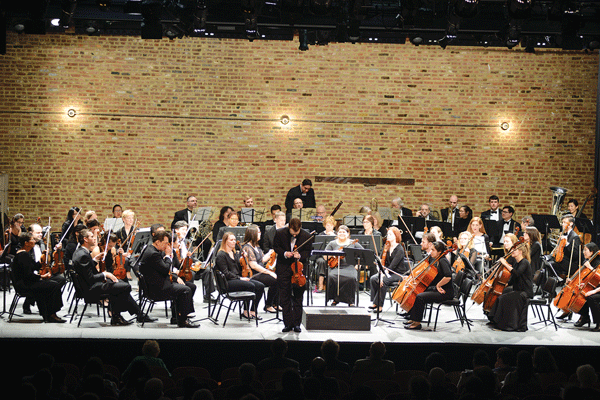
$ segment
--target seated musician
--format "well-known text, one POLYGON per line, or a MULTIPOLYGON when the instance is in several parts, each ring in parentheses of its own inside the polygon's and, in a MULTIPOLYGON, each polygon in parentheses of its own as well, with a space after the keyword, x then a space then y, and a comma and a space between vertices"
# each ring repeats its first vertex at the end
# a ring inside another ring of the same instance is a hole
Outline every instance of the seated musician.
POLYGON ((286 218, 285 213, 280 210, 275 212, 273 218, 274 224, 265 227, 265 232, 264 237, 262 241, 262 249, 264 253, 268 253, 269 251, 273 249, 274 238, 277 229, 283 228, 286 224, 286 218))
POLYGON ((228 219, 231 212, 233 212, 233 208, 229 206, 225 206, 220 209, 219 217, 218 220, 214 223, 213 228, 213 242, 216 243, 219 239, 219 232, 221 228, 227 226, 228 219))
POLYGON ((10 255, 15 256, 19 248, 19 237, 23 230, 24 215, 19 213, 14 215, 10 222, 10 226, 5 232, 5 243, 10 243, 10 247, 9 251, 10 255))
MULTIPOLYGON (((529 260, 530 253, 528 243, 523 243, 515 247, 512 252, 511 256, 507 260, 503 257, 499 260, 502 264, 510 273, 510 277, 508 282, 502 293, 494 303, 488 315, 491 324, 502 330, 519 330, 526 329, 526 319, 524 322, 525 328, 523 328, 519 316, 520 314, 526 317, 527 313, 509 311, 519 308, 519 304, 514 298, 513 292, 520 292, 529 298, 533 298, 533 274, 529 260)), ((511 248, 517 241, 516 235, 511 234, 506 234, 504 240, 506 250, 506 242, 511 242, 511 248)), ((527 308, 527 303, 523 306, 527 308)))
MULTIPOLYGON (((576 327, 582 327, 591 322, 589 313, 591 311, 594 323, 597 325, 590 330, 597 332, 600 332, 600 286, 595 288, 584 293, 586 301, 579 311, 580 317, 578 321, 573 325, 576 327)), ((583 255, 585 259, 583 266, 588 271, 582 269, 577 277, 574 275, 573 279, 577 279, 581 276, 587 275, 588 272, 596 270, 600 264, 600 257, 598 256, 592 258, 600 249, 593 241, 583 246, 583 255)), ((568 279, 566 283, 567 285, 572 279, 568 279)), ((584 284, 580 284, 579 288, 583 288, 584 284)))
POLYGON ((251 268, 253 273, 252 280, 256 280, 262 283, 266 287, 268 287, 268 291, 264 309, 266 312, 275 313, 275 307, 278 303, 277 276, 274 271, 276 259, 276 254, 272 248, 265 254, 258 244, 261 236, 260 229, 255 225, 250 225, 245 232, 244 243, 242 249, 247 259, 249 267, 251 268), (267 269, 267 264, 271 259, 273 255, 273 262, 269 264, 267 269))
POLYGON ((199 260, 192 254, 188 254, 191 250, 191 242, 186 237, 188 230, 188 223, 182 220, 179 220, 174 225, 174 229, 176 236, 174 239, 173 250, 173 254, 172 273, 178 276, 192 291, 192 297, 194 296, 197 288, 193 281, 201 278, 196 276, 195 271, 182 271, 183 263, 185 259, 189 256, 191 260, 190 268, 199 260))
MULTIPOLYGON (((75 270, 79 276, 84 290, 96 295, 108 294, 112 313, 111 320, 111 325, 127 325, 130 323, 121 316, 121 312, 126 311, 131 315, 137 315, 137 322, 143 322, 143 315, 138 304, 131 296, 131 287, 128 283, 118 280, 111 272, 97 272, 97 262, 101 255, 97 255, 95 259, 91 257, 91 250, 97 246, 95 235, 89 229, 84 229, 79 232, 78 238, 80 246, 73 255, 73 265, 75 270)), ((147 319, 146 322, 152 322, 152 319, 147 319)))
POLYGON ((129 242, 133 233, 134 226, 135 220, 135 213, 131 210, 126 210, 122 212, 123 227, 116 233, 120 241, 120 253, 127 252, 129 248, 129 242))
POLYGON ((376 235, 381 236, 381 233, 374 227, 375 223, 374 219, 372 215, 365 215, 362 220, 363 230, 359 231, 359 234, 364 235, 376 235))
POLYGON ((570 214, 574 217, 588 219, 588 217, 582 212, 578 215, 577 215, 580 211, 579 204, 577 200, 575 199, 570 199, 567 206, 570 214))
MULTIPOLYGON (((579 260, 579 254, 581 246, 581 239, 574 230, 574 217, 570 215, 567 215, 562 218, 562 232, 556 247, 555 248, 552 253, 552 265, 559 275, 569 277, 569 275, 576 271, 579 260), (561 260, 558 253, 562 253, 562 258, 561 260)), ((560 317, 564 318, 562 315, 560 317)))
POLYGON ((384 268, 383 272, 379 272, 370 278, 370 295, 372 304, 368 310, 377 310, 381 313, 387 289, 393 282, 401 282, 403 278, 409 271, 409 267, 407 262, 405 262, 405 254, 404 249, 401 243, 402 235, 401 231, 395 227, 390 227, 387 232, 387 240, 383 250, 382 259, 382 264, 384 268))
MULTIPOLYGON (((321 256, 320 256, 315 259, 316 268, 315 272, 318 278, 317 292, 323 292, 325 289, 325 284, 324 282, 328 265, 326 260, 321 256)), ((328 216, 324 219, 323 224, 326 229, 317 236, 336 236, 336 232, 334 230, 336 223, 336 219, 332 216, 328 216)))
POLYGON ((148 286, 149 295, 156 299, 172 299, 176 305, 175 309, 177 313, 174 317, 175 321, 179 327, 190 328, 195 328, 199 326, 189 320, 189 315, 195 312, 193 300, 192 291, 182 279, 171 273, 173 250, 171 246, 171 236, 170 232, 165 231, 161 225, 155 224, 151 228, 153 242, 145 248, 139 258, 139 271, 144 277, 148 286))
POLYGON ((18 239, 18 244, 20 248, 17 252, 12 263, 12 269, 15 279, 14 285, 21 290, 26 290, 33 293, 33 298, 37 303, 39 312, 45 322, 56 323, 64 323, 66 321, 57 316, 56 312, 60 311, 63 305, 61 287, 60 283, 51 279, 51 272, 40 273, 40 264, 36 262, 29 254, 34 248, 36 241, 32 232, 21 232, 18 239))
POLYGON ((491 253, 490 238, 486 233, 483 221, 480 217, 473 217, 467 230, 473 237, 473 248, 477 251, 478 255, 477 263, 473 265, 479 273, 483 273, 485 268, 485 262, 489 257, 491 253))
POLYGON ((62 243, 64 251, 63 261, 67 269, 71 269, 71 260, 78 243, 75 232, 77 226, 85 228, 81 220, 80 208, 74 207, 69 209, 66 220, 63 222, 61 230, 62 243))
MULTIPOLYGON (((340 257, 339 264, 334 268, 329 268, 327 287, 327 300, 333 300, 332 305, 336 305, 341 302, 347 303, 350 307, 354 305, 358 284, 358 278, 357 267, 348 264, 345 258, 340 257)), ((358 243, 353 243, 350 237, 350 229, 345 225, 340 225, 337 232, 337 238, 327 244, 325 250, 334 251, 346 248, 353 248, 362 249, 363 247, 358 243)), ((329 266, 338 261, 338 257, 327 257, 329 266)))
MULTIPOLYGON (((105 270, 111 273, 115 274, 115 259, 117 254, 116 247, 118 241, 118 237, 115 233, 111 233, 107 239, 105 252, 102 252, 104 259, 104 264, 105 270), (106 255, 104 258, 104 253, 106 255)), ((119 265, 119 269, 125 266, 123 265, 119 265)))
POLYGON ((471 233, 467 231, 464 231, 459 234, 457 243, 458 247, 454 253, 453 251, 452 259, 454 260, 452 266, 453 272, 457 272, 460 270, 462 270, 469 276, 473 275, 476 271, 470 269, 464 262, 458 254, 462 254, 467 257, 473 268, 477 263, 478 252, 474 249, 472 237, 473 238, 471 233))
POLYGON ((97 214, 92 210, 88 210, 84 215, 82 219, 83 219, 83 221, 84 225, 88 226, 88 222, 92 220, 98 220, 97 214))
MULTIPOLYGON (((302 199, 300 198, 296 198, 295 200, 294 198, 292 205, 292 209, 294 209, 296 210, 304 208, 304 204, 302 199)), ((292 218, 292 212, 290 209, 286 217, 288 221, 292 218)))
POLYGON ((230 232, 224 232, 220 248, 217 254, 215 262, 215 268, 223 273, 228 282, 228 287, 230 292, 239 291, 247 291, 254 292, 256 296, 255 301, 250 306, 250 310, 247 309, 248 305, 245 305, 244 315, 248 318, 253 318, 262 319, 256 313, 257 307, 264 293, 264 284, 248 277, 243 277, 239 262, 240 252, 235 251, 237 241, 235 235, 230 232))
POLYGON ((454 231, 457 236, 462 232, 467 230, 470 222, 472 220, 473 214, 471 208, 467 205, 463 205, 459 207, 459 218, 455 220, 454 231))
POLYGON ((409 321, 405 322, 405 329, 414 330, 418 330, 422 329, 421 322, 423 318, 426 303, 431 303, 440 302, 452 299, 454 296, 454 290, 452 282, 452 270, 449 262, 446 258, 441 256, 447 248, 442 241, 436 241, 430 245, 431 252, 428 259, 429 266, 435 266, 437 270, 436 276, 426 290, 416 295, 414 303, 412 307, 409 311, 409 321))
POLYGON ((524 228, 523 237, 525 241, 529 244, 530 248, 530 261, 532 268, 534 274, 541 268, 543 251, 541 241, 541 237, 540 233, 536 227, 532 226, 528 226, 524 228))

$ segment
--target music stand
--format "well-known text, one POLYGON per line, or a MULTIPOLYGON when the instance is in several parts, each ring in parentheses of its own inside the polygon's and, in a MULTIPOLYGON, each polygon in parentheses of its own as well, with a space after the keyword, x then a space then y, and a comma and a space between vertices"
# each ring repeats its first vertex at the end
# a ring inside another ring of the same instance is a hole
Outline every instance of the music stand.
POLYGON ((250 224, 254 223, 255 215, 255 209, 253 208, 241 208, 240 215, 240 221, 241 223, 250 224))
POLYGON ((362 222, 364 218, 364 216, 359 214, 360 215, 345 215, 343 218, 343 224, 349 227, 349 228, 358 227, 362 227, 362 222))
MULTIPOLYGON (((575 226, 582 235, 585 240, 585 234, 592 234, 594 230, 592 221, 586 218, 575 218, 574 226, 575 224, 575 226)), ((584 240, 583 239, 582 242, 582 246, 584 242, 584 240)))
POLYGON ((543 248, 548 249, 552 246, 549 245, 549 234, 552 229, 563 229, 559 221, 557 216, 553 214, 532 214, 532 218, 534 219, 534 225, 540 233, 544 233, 544 244, 543 248))
MULTIPOLYGON (((380 234, 371 236, 372 235, 355 234, 357 235, 352 235, 352 240, 358 240, 358 242, 364 249, 368 249, 372 251, 376 254, 381 254, 382 244, 382 238, 380 234)), ((369 265, 374 268, 370 270, 370 274, 373 274, 373 271, 377 271, 376 265, 374 264, 369 265)))
POLYGON ((426 221, 426 224, 428 228, 429 232, 431 232, 431 228, 435 226, 437 226, 442 230, 442 234, 443 238, 452 237, 453 233, 452 225, 450 222, 436 221, 426 221))
MULTIPOLYGON (((216 255, 216 253, 220 247, 220 241, 216 241, 218 242, 211 248, 207 257, 207 261, 205 261, 204 266, 208 271, 209 276, 208 277, 209 281, 214 281, 213 268, 214 262, 216 255)), ((213 312, 211 312, 211 307, 212 299, 208 300, 207 313, 207 317, 198 319, 192 322, 200 322, 206 320, 212 321, 215 325, 219 325, 217 321, 212 315, 216 309, 216 303, 214 307, 213 312)), ((211 297, 211 295, 209 292, 208 296, 211 297)))
MULTIPOLYGON (((366 268, 362 267, 368 267, 374 265, 375 261, 375 252, 371 249, 365 249, 353 248, 345 247, 343 250, 346 255, 346 261, 349 265, 353 265, 358 266, 357 273, 357 283, 358 283, 359 278, 361 270, 366 272, 366 268)), ((357 284, 357 295, 356 305, 358 308, 359 302, 359 288, 357 284)))
MULTIPOLYGON (((338 294, 339 292, 339 275, 340 257, 345 256, 345 254, 343 251, 335 250, 312 250, 311 255, 327 257, 338 257, 338 294)), ((329 270, 329 265, 326 268, 326 277, 327 284, 329 284, 328 280, 329 270)), ((325 306, 327 306, 327 291, 325 294, 325 306)))
POLYGON ((132 255, 140 253, 142 248, 144 245, 152 243, 152 237, 150 228, 140 228, 135 235, 134 241, 132 245, 132 255))
POLYGON ((103 224, 103 227, 105 231, 107 231, 111 230, 111 232, 116 232, 120 230, 124 225, 122 218, 106 218, 103 224))
POLYGON ((224 226, 219 229, 219 232, 217 237, 217 241, 221 240, 225 232, 231 232, 236 236, 236 240, 240 242, 243 242, 245 234, 247 227, 243 226, 244 227, 234 227, 224 226))
POLYGON ((316 214, 316 208, 303 208, 299 209, 292 209, 291 212, 291 218, 298 218, 303 222, 312 222, 313 218, 316 214))
MULTIPOLYGON (((426 220, 422 217, 417 217, 407 216, 402 218, 404 223, 399 218, 398 225, 404 227, 403 232, 404 230, 403 237, 405 233, 410 240, 415 236, 417 232, 423 232, 425 226, 426 220), (406 231, 406 227, 412 235, 408 235, 406 231), (405 222, 407 226, 404 226, 405 222)), ((409 244, 408 240, 404 239, 405 243, 409 244)), ((434 221, 437 222, 439 221, 434 221)))
POLYGON ((203 221, 208 221, 212 217, 214 210, 213 212, 213 207, 200 207, 196 209, 195 209, 191 219, 193 219, 200 222, 203 221))

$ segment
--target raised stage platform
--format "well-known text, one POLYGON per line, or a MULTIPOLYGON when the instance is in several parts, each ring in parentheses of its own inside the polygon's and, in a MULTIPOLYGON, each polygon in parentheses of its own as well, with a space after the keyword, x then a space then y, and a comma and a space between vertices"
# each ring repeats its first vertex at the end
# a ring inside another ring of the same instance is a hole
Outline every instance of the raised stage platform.
MULTIPOLYGON (((600 369, 600 335, 585 328, 574 328, 574 321, 560 322, 558 330, 552 325, 543 325, 529 312, 529 330, 525 332, 502 332, 490 328, 480 306, 468 303, 467 316, 474 322, 470 332, 458 322, 445 322, 456 319, 452 308, 443 308, 440 314, 437 329, 433 332, 433 323, 419 332, 402 329, 404 319, 396 314, 396 307, 386 300, 384 310, 380 315, 381 321, 371 320, 369 330, 336 330, 329 327, 323 330, 307 329, 304 325, 301 333, 282 333, 283 323, 277 320, 266 321, 277 315, 263 312, 258 313, 263 319, 256 328, 254 321, 240 320, 236 311, 230 314, 225 327, 223 323, 225 314, 223 309, 217 325, 209 320, 200 321, 202 327, 195 329, 183 329, 169 324, 165 316, 164 306, 158 303, 151 315, 159 321, 142 327, 137 324, 123 327, 113 327, 95 314, 96 310, 89 307, 79 328, 76 323, 45 324, 33 307, 34 315, 15 316, 10 324, 6 313, 0 319, 0 339, 4 353, 15 360, 15 371, 19 371, 19 363, 23 362, 24 369, 39 352, 49 352, 56 355, 58 360, 76 359, 82 365, 91 355, 98 355, 106 362, 116 365, 126 364, 141 351, 142 342, 147 339, 157 339, 162 347, 161 357, 171 366, 200 365, 213 370, 215 374, 225 368, 239 365, 243 362, 257 362, 268 355, 270 341, 282 337, 289 343, 289 355, 299 360, 303 368, 307 368, 311 359, 319 354, 321 342, 331 337, 341 344, 340 358, 350 363, 367 355, 370 342, 381 341, 386 344, 389 358, 395 361, 398 369, 421 369, 426 356, 433 351, 440 351, 448 357, 450 370, 469 369, 473 352, 481 348, 486 349, 493 360, 497 347, 505 346, 532 351, 535 346, 550 346, 558 360, 573 368, 584 363, 591 363, 600 369)), ((337 306, 324 308, 324 294, 314 293, 309 313, 340 315, 365 314, 365 310, 337 306)), ((198 292, 195 304, 197 321, 207 317, 206 305, 198 292)), ((360 304, 366 307, 369 303, 368 293, 361 293, 360 304)), ((64 296, 65 305, 59 315, 64 316, 70 307, 64 296)), ((6 311, 12 300, 12 294, 6 294, 6 311)), ((16 311, 22 313, 22 300, 16 311)), ((377 315, 370 312, 370 316, 373 320, 377 315)))

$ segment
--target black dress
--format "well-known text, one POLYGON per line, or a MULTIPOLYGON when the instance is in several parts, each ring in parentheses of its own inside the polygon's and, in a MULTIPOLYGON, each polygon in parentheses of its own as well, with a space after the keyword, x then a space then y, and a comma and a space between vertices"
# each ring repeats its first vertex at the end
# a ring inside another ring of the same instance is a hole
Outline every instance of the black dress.
MULTIPOLYGON (((454 288, 451 278, 445 285, 441 286, 445 293, 440 293, 437 289, 437 285, 443 278, 448 277, 452 278, 452 269, 450 263, 446 257, 441 257, 435 265, 437 268, 437 272, 436 276, 426 290, 418 294, 415 299, 413 306, 409 311, 410 319, 415 322, 421 322, 423 318, 426 303, 437 303, 452 299, 454 296, 454 288)), ((433 263, 435 259, 431 255, 429 258, 429 264, 433 263)))
POLYGON ((401 282, 404 278, 400 275, 406 275, 410 269, 406 262, 405 253, 402 245, 398 244, 391 253, 388 250, 385 261, 385 267, 397 273, 388 272, 388 274, 383 273, 382 280, 383 286, 380 286, 380 272, 370 277, 371 298, 371 302, 379 307, 382 307, 385 299, 386 292, 389 286, 396 282, 401 282))
MULTIPOLYGON (((355 304, 358 284, 358 273, 354 265, 350 265, 343 259, 341 259, 338 267, 334 268, 328 268, 327 295, 327 300, 332 300, 336 303, 343 302, 349 304, 355 304)), ((337 250, 341 247, 337 242, 337 240, 333 240, 327 245, 325 250, 337 250)), ((356 243, 344 247, 361 249, 363 248, 360 244, 356 243)))
POLYGON ((239 291, 247 291, 254 292, 256 296, 256 300, 251 306, 252 310, 256 310, 264 292, 264 284, 256 280, 242 280, 239 265, 237 259, 232 259, 227 252, 220 250, 217 254, 215 261, 215 268, 223 273, 228 282, 228 291, 232 292, 239 291))

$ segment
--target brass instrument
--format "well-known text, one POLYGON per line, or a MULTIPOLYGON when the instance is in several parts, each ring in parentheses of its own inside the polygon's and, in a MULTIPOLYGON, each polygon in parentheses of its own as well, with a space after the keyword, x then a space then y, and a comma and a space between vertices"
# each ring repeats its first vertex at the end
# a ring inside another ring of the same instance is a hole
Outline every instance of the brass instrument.
MULTIPOLYGON (((564 215, 568 214, 568 210, 566 213, 560 210, 566 194, 569 190, 561 187, 553 186, 549 188, 553 192, 553 196, 551 210, 551 214, 556 215, 560 221, 564 215)), ((561 233, 561 229, 552 229, 550 233, 548 238, 552 246, 552 247, 556 247, 561 233)))

